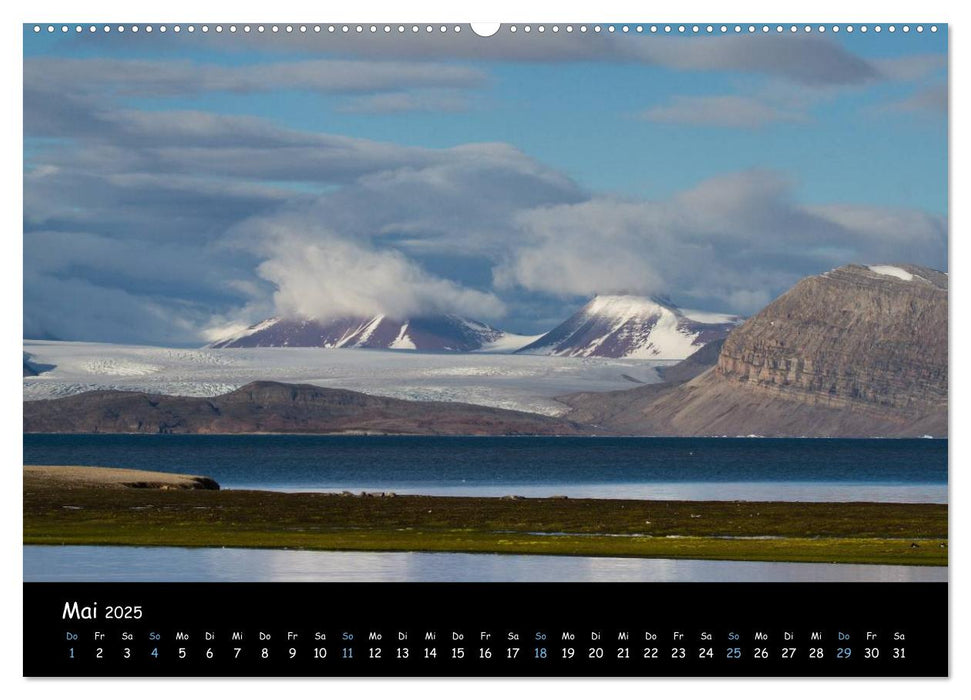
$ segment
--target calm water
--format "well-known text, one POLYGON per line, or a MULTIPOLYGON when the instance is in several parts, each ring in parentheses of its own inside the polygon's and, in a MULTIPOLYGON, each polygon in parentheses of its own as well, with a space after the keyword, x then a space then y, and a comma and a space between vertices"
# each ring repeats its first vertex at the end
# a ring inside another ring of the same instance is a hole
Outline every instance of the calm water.
POLYGON ((339 436, 24 435, 25 464, 83 464, 199 474, 213 477, 225 488, 253 488, 295 491, 388 491, 445 495, 502 495, 711 500, 771 500, 947 502, 947 440, 752 439, 704 438, 507 438, 339 436))
MULTIPOLYGON (((196 436, 28 435, 23 438, 25 464, 84 464, 200 474, 213 477, 225 488, 334 491, 346 490, 459 495, 498 495, 755 500, 854 500, 947 502, 947 442, 939 440, 811 440, 599 438, 468 438, 345 436, 196 436)), ((375 553, 272 550, 106 547, 24 547, 24 580, 341 581, 850 581, 946 580, 946 568, 432 553, 375 553)))
POLYGON ((404 581, 427 582, 575 581, 579 582, 670 581, 708 582, 947 581, 947 567, 922 567, 649 559, 436 553, 381 553, 199 548, 84 547, 26 546, 24 550, 24 581, 255 581, 404 581))

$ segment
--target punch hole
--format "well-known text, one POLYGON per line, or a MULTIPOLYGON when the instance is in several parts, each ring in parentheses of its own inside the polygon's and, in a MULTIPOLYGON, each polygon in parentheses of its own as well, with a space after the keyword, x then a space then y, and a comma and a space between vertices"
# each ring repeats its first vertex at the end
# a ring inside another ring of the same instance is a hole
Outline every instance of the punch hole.
POLYGON ((489 37, 498 32, 501 25, 497 22, 473 22, 471 26, 472 28, 472 33, 478 36, 485 37, 489 37))

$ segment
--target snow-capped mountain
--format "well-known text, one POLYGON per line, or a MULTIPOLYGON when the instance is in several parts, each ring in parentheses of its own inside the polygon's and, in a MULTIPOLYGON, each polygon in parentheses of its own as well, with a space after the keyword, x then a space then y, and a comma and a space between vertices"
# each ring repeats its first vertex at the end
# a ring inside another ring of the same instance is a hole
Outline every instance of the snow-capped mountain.
POLYGON ((216 348, 290 347, 355 348, 464 352, 479 351, 512 352, 536 338, 507 333, 483 323, 453 315, 442 314, 401 321, 382 315, 367 317, 348 317, 325 321, 313 319, 298 320, 279 318, 271 318, 256 324, 242 332, 212 343, 207 347, 216 348))
POLYGON ((517 352, 523 353, 565 356, 649 359, 684 359, 709 342, 723 338, 742 320, 738 316, 683 310, 663 299, 623 295, 595 296, 576 313, 558 326, 517 352))

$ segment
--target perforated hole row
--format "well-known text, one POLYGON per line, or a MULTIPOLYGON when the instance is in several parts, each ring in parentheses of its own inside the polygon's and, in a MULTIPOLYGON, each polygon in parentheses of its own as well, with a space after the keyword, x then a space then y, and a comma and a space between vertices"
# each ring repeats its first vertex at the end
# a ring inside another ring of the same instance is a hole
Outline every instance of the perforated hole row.
MULTIPOLYGON (((327 25, 248 25, 206 25, 108 25, 80 25, 33 25, 33 32, 116 33, 168 33, 263 33, 304 34, 308 33, 377 34, 460 33, 464 28, 460 25, 402 25, 349 24, 327 25)), ((922 33, 926 31, 934 33, 938 31, 937 25, 733 25, 616 25, 612 24, 602 25, 514 25, 504 25, 501 31, 512 33, 595 33, 706 34, 740 34, 856 32, 922 33)))

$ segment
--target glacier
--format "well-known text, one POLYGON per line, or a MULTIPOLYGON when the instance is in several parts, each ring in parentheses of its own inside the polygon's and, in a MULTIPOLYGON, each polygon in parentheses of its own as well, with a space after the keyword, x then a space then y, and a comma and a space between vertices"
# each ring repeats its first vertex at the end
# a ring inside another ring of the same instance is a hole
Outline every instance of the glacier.
POLYGON ((49 399, 97 389, 112 389, 187 396, 214 396, 228 392, 256 380, 314 384, 409 400, 456 401, 554 416, 563 414, 567 407, 554 398, 569 393, 619 390, 661 381, 657 369, 674 363, 670 361, 507 354, 501 352, 449 353, 404 352, 387 350, 302 348, 296 347, 200 349, 57 341, 23 340, 23 348, 37 365, 54 366, 40 375, 23 377, 23 400, 49 399))

